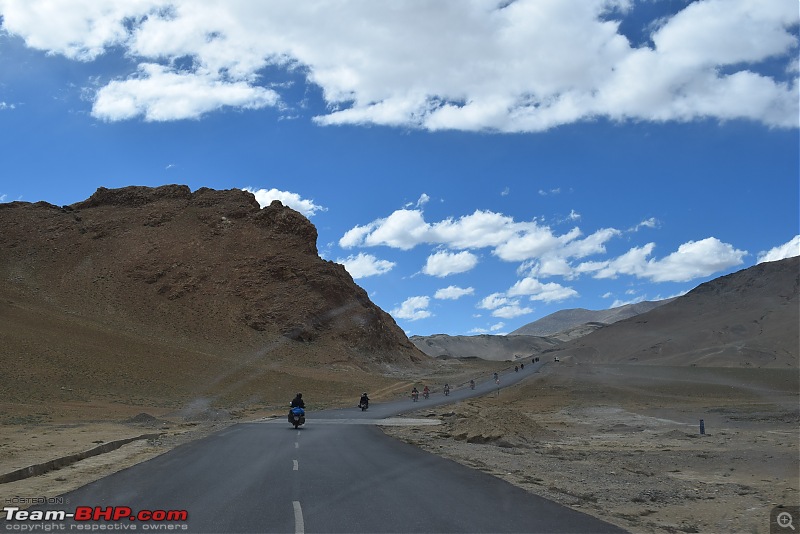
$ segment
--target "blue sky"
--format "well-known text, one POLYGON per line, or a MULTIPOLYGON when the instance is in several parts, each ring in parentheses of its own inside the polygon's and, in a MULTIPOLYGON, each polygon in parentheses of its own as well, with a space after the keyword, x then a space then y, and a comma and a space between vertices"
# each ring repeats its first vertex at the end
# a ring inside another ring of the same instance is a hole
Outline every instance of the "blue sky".
POLYGON ((707 280, 771 259, 799 254, 798 7, 794 0, 700 0, 594 0, 273 2, 267 4, 230 0, 54 0, 47 2, 0 0, 0 201, 46 201, 63 206, 86 198, 98 187, 179 183, 195 188, 250 188, 264 204, 276 197, 307 215, 318 228, 321 257, 345 264, 358 283, 411 335, 505 333, 562 308, 598 308, 679 295, 707 280))

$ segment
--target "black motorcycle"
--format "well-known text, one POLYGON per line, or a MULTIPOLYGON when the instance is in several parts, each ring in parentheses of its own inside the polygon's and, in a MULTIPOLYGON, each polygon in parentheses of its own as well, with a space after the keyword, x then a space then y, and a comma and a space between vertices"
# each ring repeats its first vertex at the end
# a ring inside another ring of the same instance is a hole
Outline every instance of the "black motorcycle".
POLYGON ((292 407, 288 415, 288 422, 296 428, 304 424, 305 420, 305 413, 303 408, 297 407, 292 407))

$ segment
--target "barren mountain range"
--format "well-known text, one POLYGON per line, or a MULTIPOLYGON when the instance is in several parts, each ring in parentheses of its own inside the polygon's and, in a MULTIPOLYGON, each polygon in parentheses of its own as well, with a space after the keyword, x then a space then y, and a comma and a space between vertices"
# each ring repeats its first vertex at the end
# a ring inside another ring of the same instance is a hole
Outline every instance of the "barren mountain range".
POLYGON ((63 397, 66 390, 83 399, 125 392, 133 398, 169 398, 205 393, 239 399, 257 395, 281 382, 281 373, 270 372, 275 366, 313 368, 322 364, 372 372, 382 366, 407 366, 425 360, 389 315, 375 306, 342 266, 319 258, 316 246, 317 230, 305 217, 277 201, 262 210, 252 194, 239 190, 219 191, 172 185, 154 188, 130 187, 113 190, 101 188, 87 200, 63 208, 45 203, 12 202, 0 205, 0 333, 3 338, 0 359, 11 381, 2 381, 0 396, 21 401, 63 397))
POLYGON ((557 354, 574 357, 576 361, 596 363, 642 363, 662 365, 686 365, 712 367, 796 368, 800 366, 798 351, 800 343, 800 301, 798 294, 800 283, 800 256, 773 262, 766 262, 704 283, 683 296, 648 312, 613 324, 562 346, 557 354))
POLYGON ((517 335, 550 336, 569 331, 587 325, 593 325, 597 328, 647 312, 672 300, 646 301, 625 305, 604 310, 589 310, 581 308, 561 310, 546 316, 536 321, 527 324, 509 333, 510 336, 517 335))
POLYGON ((644 302, 603 310, 569 309, 556 312, 521 327, 506 335, 451 336, 446 334, 437 334, 426 336, 413 336, 409 339, 422 351, 430 356, 440 358, 479 358, 498 361, 518 359, 537 355, 554 348, 565 342, 584 336, 607 325, 645 312, 667 303, 670 299, 652 302, 644 302))
MULTIPOLYGON (((114 190, 102 188, 85 201, 68 206, 19 202, 0 204, 0 362, 5 370, 0 396, 10 403, 85 402, 100 401, 184 406, 189 402, 229 404, 281 402, 299 386, 327 391, 332 398, 346 398, 366 383, 371 391, 397 383, 385 373, 395 370, 423 369, 432 361, 409 341, 391 317, 374 305, 341 265, 320 259, 316 248, 317 230, 304 216, 276 202, 262 210, 251 193, 238 190, 218 191, 173 185, 155 188, 131 187, 114 190)), ((707 283, 678 299, 571 341, 566 340, 595 329, 583 326, 549 336, 489 336, 413 339, 430 356, 469 356, 500 360, 551 352, 577 361, 645 363, 668 365, 798 367, 798 257, 759 265, 707 283)))
POLYGON ((410 340, 421 350, 432 357, 483 358, 493 360, 514 360, 556 351, 559 356, 571 355, 591 363, 656 363, 662 365, 736 366, 773 367, 798 366, 798 342, 800 338, 800 309, 798 297, 798 276, 800 272, 800 256, 775 262, 768 262, 704 283, 682 297, 654 302, 646 302, 603 311, 577 309, 558 312, 518 329, 510 335, 450 336, 446 335, 414 336, 410 340))

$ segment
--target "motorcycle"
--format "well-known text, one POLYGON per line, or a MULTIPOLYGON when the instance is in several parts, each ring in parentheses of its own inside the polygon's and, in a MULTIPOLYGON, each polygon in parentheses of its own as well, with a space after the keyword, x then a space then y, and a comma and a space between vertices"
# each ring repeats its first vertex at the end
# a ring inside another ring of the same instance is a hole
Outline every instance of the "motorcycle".
POLYGON ((296 428, 304 424, 305 420, 305 413, 303 408, 297 407, 292 407, 288 415, 288 422, 296 428))
POLYGON ((368 408, 368 402, 360 402, 358 406, 362 411, 366 411, 368 408))
POLYGON ((426 399, 430 398, 429 397, 429 391, 424 391, 423 393, 423 397, 426 399))
POLYGON ((449 388, 445 388, 444 391, 445 396, 449 396, 450 392, 450 388, 448 387, 449 388))
POLYGON ((412 392, 412 401, 414 402, 418 402, 419 393, 418 392, 414 392, 413 394, 412 392))
POLYGON ((475 388, 475 384, 473 380, 470 384, 471 391, 472 390, 476 389, 475 388))

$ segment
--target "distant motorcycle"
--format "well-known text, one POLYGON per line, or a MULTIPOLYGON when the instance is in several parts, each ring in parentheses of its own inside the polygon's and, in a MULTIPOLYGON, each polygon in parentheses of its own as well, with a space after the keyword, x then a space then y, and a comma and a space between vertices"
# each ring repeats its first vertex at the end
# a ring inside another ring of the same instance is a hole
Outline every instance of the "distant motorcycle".
POLYGON ((304 424, 305 420, 305 413, 303 408, 297 407, 292 407, 288 415, 288 422, 296 428, 304 424))
POLYGON ((424 391, 423 393, 423 397, 426 399, 430 398, 429 397, 429 391, 424 391))
POLYGON ((444 392, 445 396, 449 396, 450 392, 450 388, 451 387, 447 386, 444 388, 444 392))
POLYGON ((419 393, 418 392, 414 392, 413 394, 412 392, 412 401, 414 402, 418 402, 419 393))
POLYGON ((366 411, 368 408, 368 401, 362 401, 358 406, 362 411, 366 411))

